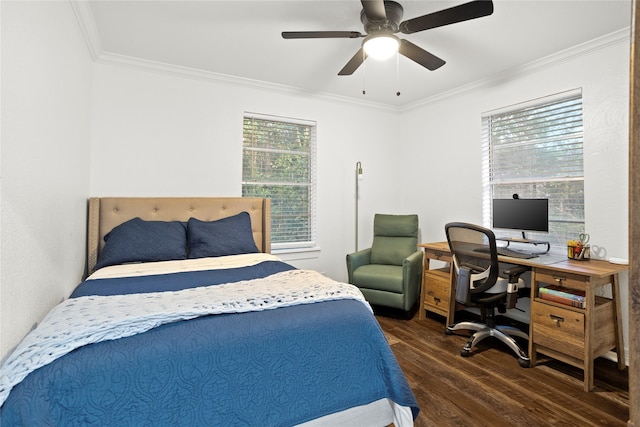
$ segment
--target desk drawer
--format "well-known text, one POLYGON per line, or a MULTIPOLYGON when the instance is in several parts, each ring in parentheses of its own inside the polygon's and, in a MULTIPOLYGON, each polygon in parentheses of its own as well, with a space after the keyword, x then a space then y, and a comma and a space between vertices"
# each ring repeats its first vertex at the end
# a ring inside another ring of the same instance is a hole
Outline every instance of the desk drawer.
POLYGON ((585 335, 585 324, 584 313, 582 312, 561 308, 538 301, 533 301, 531 309, 531 320, 533 327, 533 337, 534 343, 573 357, 577 359, 583 359, 584 355, 585 335))
POLYGON ((451 295, 451 288, 449 268, 445 268, 424 271, 424 293, 422 297, 423 298, 428 310, 439 312, 445 315, 448 313, 451 295))
POLYGON ((584 291, 586 290, 586 282, 588 278, 584 276, 565 272, 559 272, 537 269, 535 275, 535 280, 542 283, 559 285, 584 291))
POLYGON ((425 259, 436 260, 449 263, 452 262, 452 258, 451 253, 440 250, 429 248, 424 248, 424 255, 425 259))

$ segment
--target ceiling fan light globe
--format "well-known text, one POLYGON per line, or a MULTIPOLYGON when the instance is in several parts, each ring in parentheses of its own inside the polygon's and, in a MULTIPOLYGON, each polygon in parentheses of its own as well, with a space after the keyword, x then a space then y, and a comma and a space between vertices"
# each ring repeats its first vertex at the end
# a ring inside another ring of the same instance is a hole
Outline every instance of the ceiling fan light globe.
POLYGON ((399 45, 399 39, 392 35, 381 35, 383 36, 370 37, 365 40, 363 44, 363 48, 366 54, 370 57, 377 60, 385 60, 393 56, 398 51, 399 45))

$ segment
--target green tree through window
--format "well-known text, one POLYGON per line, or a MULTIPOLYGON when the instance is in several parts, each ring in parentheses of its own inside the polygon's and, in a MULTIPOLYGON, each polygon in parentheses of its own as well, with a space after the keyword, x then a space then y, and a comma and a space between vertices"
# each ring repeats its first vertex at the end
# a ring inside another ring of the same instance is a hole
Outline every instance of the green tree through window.
POLYGON ((243 154, 242 195, 249 197, 269 197, 272 203, 272 245, 274 249, 282 248, 311 247, 315 245, 315 181, 314 177, 316 126, 315 122, 261 115, 245 114, 243 124, 243 154))

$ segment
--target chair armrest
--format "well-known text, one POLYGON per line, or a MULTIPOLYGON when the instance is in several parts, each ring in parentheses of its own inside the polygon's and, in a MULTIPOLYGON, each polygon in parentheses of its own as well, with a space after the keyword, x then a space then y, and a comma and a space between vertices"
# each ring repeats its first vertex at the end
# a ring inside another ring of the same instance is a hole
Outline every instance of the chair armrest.
POLYGON ((353 283, 353 272, 361 266, 370 264, 371 256, 371 248, 367 248, 354 253, 348 254, 346 255, 346 259, 348 274, 348 279, 349 283, 353 283))
POLYGON ((422 250, 418 250, 403 260, 403 272, 405 283, 420 282, 417 279, 421 277, 422 271, 422 264, 423 252, 422 250))
POLYGON ((507 309, 512 309, 516 307, 517 300, 521 293, 520 288, 518 285, 520 275, 531 269, 530 267, 522 266, 516 266, 514 265, 503 271, 503 275, 507 275, 509 284, 507 290, 507 294, 505 304, 507 309))
POLYGON ((422 267, 423 252, 422 250, 418 250, 403 260, 403 280, 405 284, 405 288, 404 292, 406 295, 403 309, 408 312, 412 307, 413 303, 417 300, 421 290, 422 267))
POLYGON ((526 266, 521 266, 513 265, 515 266, 511 266, 507 269, 502 271, 503 274, 508 276, 509 280, 509 283, 517 283, 520 275, 521 275, 526 272, 531 270, 531 268, 526 266))
POLYGON ((412 268, 415 268, 416 266, 421 267, 423 252, 422 250, 419 250, 413 253, 403 260, 403 267, 408 264, 412 266, 412 268))

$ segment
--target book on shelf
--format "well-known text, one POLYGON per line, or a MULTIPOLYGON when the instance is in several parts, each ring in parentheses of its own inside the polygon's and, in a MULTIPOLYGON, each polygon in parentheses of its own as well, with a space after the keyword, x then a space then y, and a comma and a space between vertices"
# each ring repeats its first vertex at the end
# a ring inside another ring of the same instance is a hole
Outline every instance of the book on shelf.
POLYGON ((579 290, 567 288, 555 285, 548 286, 539 288, 539 294, 540 298, 579 308, 586 308, 586 301, 585 292, 579 290))
POLYGON ((548 293, 564 297, 582 301, 585 300, 585 292, 581 290, 555 285, 550 285, 545 287, 540 287, 539 290, 542 293, 548 293))
POLYGON ((561 296, 549 293, 540 293, 540 298, 549 301, 556 302, 561 304, 583 309, 587 307, 585 301, 581 301, 561 296))

